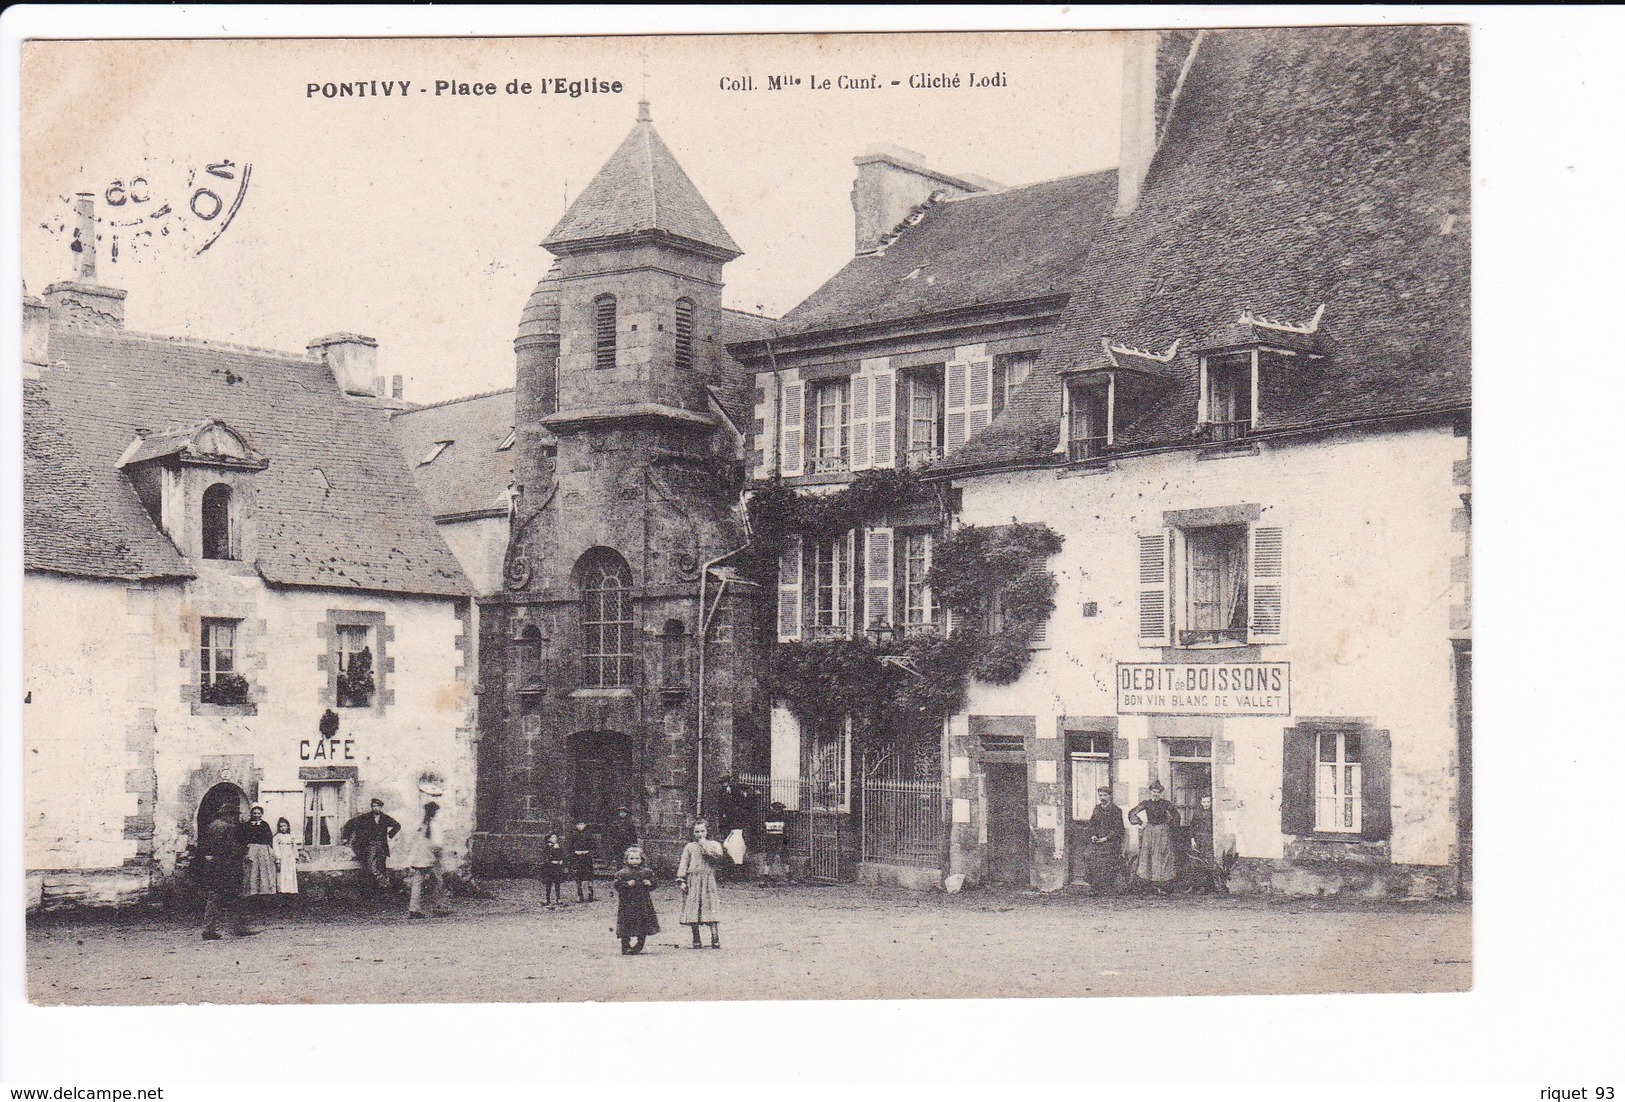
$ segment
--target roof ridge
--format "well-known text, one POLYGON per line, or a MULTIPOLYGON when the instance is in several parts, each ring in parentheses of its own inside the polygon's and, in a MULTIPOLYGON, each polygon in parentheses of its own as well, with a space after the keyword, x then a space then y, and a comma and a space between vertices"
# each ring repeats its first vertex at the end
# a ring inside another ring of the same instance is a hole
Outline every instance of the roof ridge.
POLYGON ((127 330, 107 331, 81 331, 93 336, 111 336, 118 339, 139 340, 188 345, 199 347, 248 353, 266 356, 297 363, 317 365, 323 362, 304 353, 294 353, 283 350, 216 340, 127 330))
POLYGON ((769 315, 739 308, 734 307, 722 306, 723 311, 767 321, 773 321, 780 320, 769 315))
POLYGON ((1007 195, 1047 184, 1071 181, 1117 173, 1120 167, 1113 166, 1108 168, 1091 172, 1071 173, 1038 180, 1023 184, 1008 186, 998 190, 972 192, 962 195, 945 197, 940 203, 957 203, 980 198, 987 198, 1007 195))
POLYGON ((463 402, 473 401, 503 394, 516 392, 516 386, 510 386, 446 399, 436 402, 416 405, 411 408, 398 411, 393 415, 398 416, 442 407, 463 402))

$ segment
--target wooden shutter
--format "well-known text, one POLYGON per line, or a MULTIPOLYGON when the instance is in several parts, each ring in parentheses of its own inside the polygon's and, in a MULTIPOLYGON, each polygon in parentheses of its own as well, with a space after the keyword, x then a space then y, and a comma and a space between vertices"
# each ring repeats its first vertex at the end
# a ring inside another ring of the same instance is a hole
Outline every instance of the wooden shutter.
POLYGON ((889 368, 884 370, 876 369, 872 374, 872 391, 871 464, 877 468, 891 468, 896 466, 895 431, 896 425, 895 392, 895 375, 889 368))
POLYGON ((863 624, 866 628, 893 624, 893 592, 894 532, 890 527, 868 528, 865 535, 865 588, 863 624))
POLYGON ((792 537, 791 542, 780 555, 778 587, 778 642, 798 641, 802 636, 802 545, 799 537, 792 537))
POLYGON ((967 438, 968 398, 968 364, 963 361, 953 361, 945 365, 945 429, 944 452, 950 454, 963 444, 967 438))
POLYGON ((800 379, 798 371, 791 369, 784 372, 781 395, 780 424, 780 473, 785 476, 797 476, 802 474, 804 469, 804 386, 800 379))
POLYGON ((973 437, 989 424, 992 414, 992 359, 971 360, 967 365, 968 381, 966 439, 973 437))
POLYGON ((1164 529, 1138 536, 1138 637, 1140 646, 1171 646, 1170 613, 1170 534, 1164 529))
POLYGON ((1369 841, 1389 838, 1391 831, 1391 740, 1389 731, 1362 730, 1360 734, 1361 794, 1361 836, 1369 841))
POLYGON ((850 379, 850 410, 849 467, 853 472, 868 469, 873 465, 871 444, 873 420, 871 406, 872 377, 861 372, 850 379))
POLYGON ((1283 834, 1301 836, 1313 834, 1315 819, 1315 774, 1318 732, 1313 728, 1292 727, 1284 731, 1281 797, 1281 821, 1283 834))
POLYGON ((1279 643, 1285 641, 1285 611, 1284 604, 1285 562, 1284 530, 1279 527, 1251 526, 1250 531, 1250 555, 1248 643, 1279 643))
POLYGON ((752 446, 759 457, 754 476, 759 479, 772 478, 773 472, 774 439, 777 426, 777 378, 772 374, 764 373, 756 376, 756 398, 752 427, 753 439, 752 446))
POLYGON ((840 584, 844 601, 844 606, 847 611, 847 633, 851 635, 858 619, 858 610, 855 603, 855 577, 856 529, 851 529, 845 535, 845 561, 840 584))

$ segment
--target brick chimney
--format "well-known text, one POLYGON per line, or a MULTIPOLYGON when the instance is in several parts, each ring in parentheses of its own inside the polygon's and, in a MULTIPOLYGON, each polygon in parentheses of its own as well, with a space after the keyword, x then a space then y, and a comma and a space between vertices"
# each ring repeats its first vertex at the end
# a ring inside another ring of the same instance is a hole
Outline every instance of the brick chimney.
POLYGON ((125 291, 100 285, 97 280, 94 198, 91 193, 78 193, 75 203, 76 224, 71 248, 75 255, 75 279, 51 284, 46 289, 44 297, 52 322, 86 328, 123 329, 125 291))
POLYGON ((41 299, 28 294, 25 284, 23 300, 22 351, 22 374, 25 379, 39 379, 41 370, 48 364, 49 327, 50 318, 48 305, 41 299))
POLYGON ((851 195, 854 212, 855 252, 861 254, 875 248, 906 218, 913 208, 940 192, 950 197, 1003 189, 1003 185, 980 177, 966 175, 954 176, 931 169, 924 164, 922 154, 895 146, 882 144, 854 158, 857 174, 851 195))
POLYGON ((1196 30, 1127 32, 1123 55, 1118 196, 1115 213, 1121 217, 1135 209, 1153 160, 1165 136, 1168 121, 1204 32, 1196 30))
POLYGON ((310 341, 307 345, 307 353, 327 365, 342 393, 352 396, 375 397, 382 391, 378 381, 383 377, 377 375, 377 341, 370 337, 347 333, 336 333, 310 341))

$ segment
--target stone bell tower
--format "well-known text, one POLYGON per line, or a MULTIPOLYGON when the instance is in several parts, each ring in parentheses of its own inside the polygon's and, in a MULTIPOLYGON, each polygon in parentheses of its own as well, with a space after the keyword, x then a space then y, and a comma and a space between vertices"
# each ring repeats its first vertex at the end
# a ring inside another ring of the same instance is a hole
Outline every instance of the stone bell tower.
POLYGON ((602 828, 620 807, 629 808, 658 859, 674 856, 690 819, 731 761, 737 712, 756 713, 744 641, 726 602, 746 603, 738 581, 705 569, 746 542, 738 498, 743 474, 737 439, 722 412, 727 389, 747 385, 729 365, 721 334, 722 268, 741 252, 656 131, 646 102, 629 134, 542 242, 556 259, 525 305, 516 342, 516 493, 503 591, 482 615, 481 865, 494 870, 528 870, 544 833, 584 820, 602 828), (712 613, 708 638, 702 638, 701 590, 712 613))

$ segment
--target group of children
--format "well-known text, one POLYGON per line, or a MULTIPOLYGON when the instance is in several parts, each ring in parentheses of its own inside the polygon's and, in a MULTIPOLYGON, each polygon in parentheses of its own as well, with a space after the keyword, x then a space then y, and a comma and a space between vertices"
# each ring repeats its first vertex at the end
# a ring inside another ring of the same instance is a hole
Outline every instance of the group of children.
MULTIPOLYGON (((682 924, 690 926, 693 950, 702 948, 700 926, 709 927, 711 949, 720 949, 719 925, 720 915, 716 868, 725 856, 722 844, 708 838, 708 823, 697 819, 679 862, 676 880, 683 893, 682 924)), ((624 863, 612 881, 618 897, 615 936, 620 939, 622 955, 642 954, 647 938, 661 931, 651 896, 658 881, 655 872, 646 863, 642 846, 633 844, 624 851, 624 863)), ((586 822, 577 822, 567 847, 554 832, 544 839, 542 870, 547 908, 563 905, 562 888, 567 878, 574 877, 578 902, 587 903, 595 901, 592 840, 586 822)))

